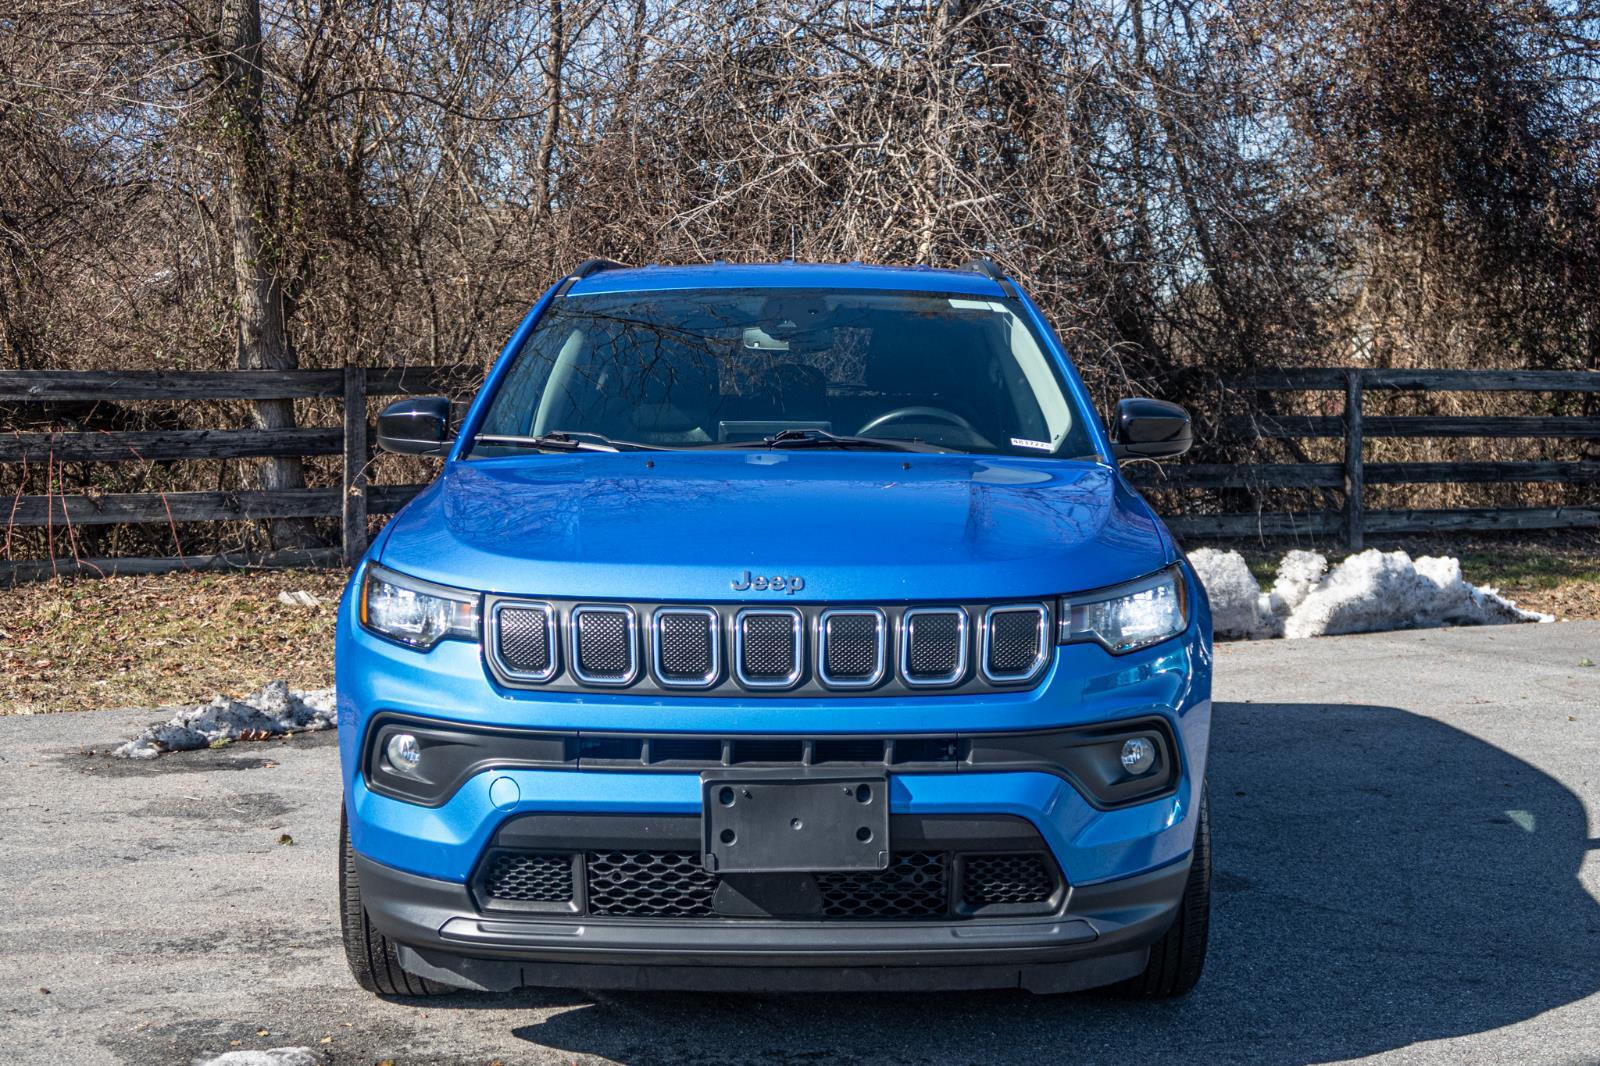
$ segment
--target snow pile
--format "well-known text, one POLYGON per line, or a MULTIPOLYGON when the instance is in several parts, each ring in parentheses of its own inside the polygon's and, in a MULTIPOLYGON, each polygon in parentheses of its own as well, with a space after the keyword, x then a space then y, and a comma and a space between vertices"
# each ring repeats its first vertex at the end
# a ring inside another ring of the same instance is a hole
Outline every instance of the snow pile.
POLYGON ((317 1066, 322 1060, 307 1047, 284 1047, 265 1050, 240 1050, 232 1051, 210 1058, 194 1060, 194 1066, 317 1066))
POLYGON ((1213 604, 1215 635, 1257 638, 1283 636, 1291 638, 1428 627, 1553 621, 1553 617, 1521 609, 1491 588, 1480 588, 1463 581, 1458 559, 1427 556, 1414 561, 1404 552, 1363 551, 1330 569, 1325 555, 1291 550, 1280 563, 1272 589, 1263 593, 1239 553, 1199 549, 1189 557, 1213 604))
POLYGON ((1211 604, 1214 635, 1221 637, 1248 637, 1256 634, 1261 626, 1260 611, 1261 590, 1242 556, 1238 552, 1201 548, 1189 554, 1189 559, 1206 590, 1211 604))
POLYGON ((200 749, 240 739, 259 739, 282 734, 329 729, 336 725, 337 715, 333 689, 290 690, 284 681, 274 681, 240 701, 219 695, 207 703, 178 709, 168 721, 157 724, 112 751, 113 756, 147 760, 167 751, 200 749))

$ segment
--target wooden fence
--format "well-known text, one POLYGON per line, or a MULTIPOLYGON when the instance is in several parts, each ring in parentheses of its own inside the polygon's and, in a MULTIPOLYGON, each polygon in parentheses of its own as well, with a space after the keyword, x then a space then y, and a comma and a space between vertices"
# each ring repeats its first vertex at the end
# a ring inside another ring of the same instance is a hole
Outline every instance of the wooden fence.
POLYGON ((350 565, 366 551, 369 514, 391 514, 421 490, 422 485, 368 485, 367 470, 371 455, 367 398, 447 392, 465 382, 477 386, 477 370, 453 366, 416 366, 403 368, 346 368, 342 370, 181 372, 151 371, 0 371, 0 406, 140 401, 258 400, 333 398, 341 401, 342 425, 330 428, 37 432, 0 433, 0 464, 44 465, 71 462, 140 462, 336 455, 343 456, 341 484, 338 488, 134 493, 18 495, 0 503, 0 527, 62 528, 94 525, 339 517, 343 521, 340 547, 286 550, 258 555, 229 554, 170 558, 97 558, 0 561, 0 583, 73 573, 149 573, 181 569, 229 569, 243 566, 350 565))
POLYGON ((1223 416, 1217 421, 1224 435, 1236 439, 1343 438, 1343 461, 1336 463, 1230 464, 1180 463, 1153 470, 1149 464, 1132 464, 1127 473, 1140 486, 1197 489, 1327 488, 1343 493, 1343 510, 1177 515, 1168 520, 1179 536, 1226 538, 1302 535, 1340 536, 1351 550, 1362 548, 1366 534, 1583 528, 1600 526, 1600 506, 1492 508, 1433 510, 1365 510, 1364 495, 1368 484, 1511 483, 1600 483, 1600 461, 1525 461, 1366 463, 1362 448, 1367 438, 1548 438, 1600 441, 1600 418, 1569 416, 1462 417, 1425 415, 1375 416, 1363 414, 1363 397, 1369 391, 1394 390, 1437 392, 1600 392, 1600 372, 1351 369, 1329 368, 1265 372, 1231 386, 1241 390, 1343 393, 1343 412, 1335 416, 1223 416))
MULTIPOLYGON (((75 572, 134 573, 260 565, 331 565, 352 563, 367 549, 368 515, 394 513, 423 485, 369 485, 368 397, 446 392, 477 383, 476 371, 453 366, 278 372, 0 371, 0 405, 100 402, 338 398, 343 424, 332 428, 36 432, 0 433, 0 463, 135 462, 342 455, 341 486, 319 489, 20 495, 0 504, 0 528, 339 517, 342 521, 341 545, 249 556, 0 561, 0 582, 75 572)), ((1600 527, 1600 506, 1367 511, 1362 497, 1368 484, 1544 482, 1600 483, 1600 461, 1366 463, 1362 442, 1375 437, 1531 437, 1600 440, 1600 417, 1371 416, 1363 413, 1363 394, 1376 390, 1600 392, 1600 372, 1316 369, 1271 372, 1231 386, 1249 390, 1342 392, 1343 412, 1335 416, 1220 417, 1215 420, 1225 435, 1244 438, 1343 438, 1342 463, 1130 464, 1128 474, 1143 487, 1203 490, 1332 489, 1343 494, 1341 510, 1174 515, 1169 522, 1181 536, 1219 538, 1296 535, 1341 536, 1351 548, 1360 548, 1367 533, 1503 530, 1600 527)))

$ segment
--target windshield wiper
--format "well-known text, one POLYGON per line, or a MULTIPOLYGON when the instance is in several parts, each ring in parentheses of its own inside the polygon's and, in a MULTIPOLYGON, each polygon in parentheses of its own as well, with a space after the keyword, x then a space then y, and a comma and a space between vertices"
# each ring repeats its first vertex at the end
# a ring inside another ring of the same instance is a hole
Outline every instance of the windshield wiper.
POLYGON ((663 450, 655 446, 624 440, 614 440, 601 434, 582 431, 557 431, 546 434, 528 436, 515 435, 480 434, 474 438, 474 444, 537 448, 554 451, 573 452, 581 451, 614 453, 626 450, 663 450))
POLYGON ((918 441, 841 435, 813 428, 790 428, 758 440, 736 442, 721 446, 729 448, 759 448, 782 449, 827 448, 922 452, 946 452, 950 450, 918 441))

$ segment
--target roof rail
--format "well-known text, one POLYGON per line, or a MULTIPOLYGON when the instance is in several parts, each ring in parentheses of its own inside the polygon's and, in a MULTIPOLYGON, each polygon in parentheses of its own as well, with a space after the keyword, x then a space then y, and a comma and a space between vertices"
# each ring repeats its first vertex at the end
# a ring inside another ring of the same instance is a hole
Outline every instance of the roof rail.
POLYGON ((986 257, 978 257, 969 260, 963 265, 963 269, 983 275, 997 282, 1007 296, 1015 296, 1016 292, 1012 283, 1001 268, 993 259, 986 257))
POLYGON ((606 258, 589 258, 579 263, 560 283, 555 295, 562 296, 578 281, 604 271, 616 269, 626 269, 625 264, 606 258))

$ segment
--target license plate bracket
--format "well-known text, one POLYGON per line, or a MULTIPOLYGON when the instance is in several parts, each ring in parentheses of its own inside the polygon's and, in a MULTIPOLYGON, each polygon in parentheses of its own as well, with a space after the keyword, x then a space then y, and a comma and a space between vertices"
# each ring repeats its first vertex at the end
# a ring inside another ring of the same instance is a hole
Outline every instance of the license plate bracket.
POLYGON ((718 873, 763 873, 884 870, 890 862, 887 773, 796 774, 786 769, 776 773, 713 771, 702 772, 702 837, 705 869, 718 873))

